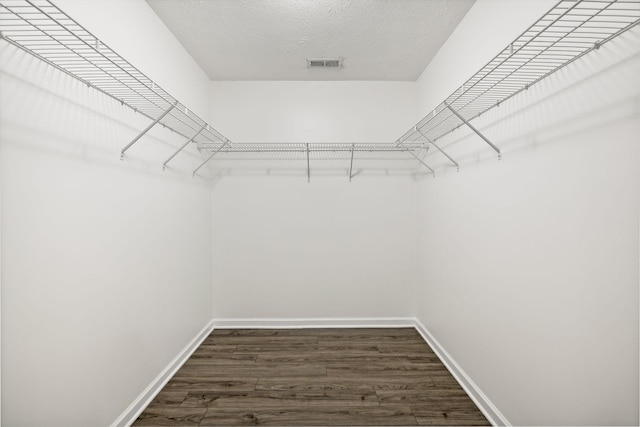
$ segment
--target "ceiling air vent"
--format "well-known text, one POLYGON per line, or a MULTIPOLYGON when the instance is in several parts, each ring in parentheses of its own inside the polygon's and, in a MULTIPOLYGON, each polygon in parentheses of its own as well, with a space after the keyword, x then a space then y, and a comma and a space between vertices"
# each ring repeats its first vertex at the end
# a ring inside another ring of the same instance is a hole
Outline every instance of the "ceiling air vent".
POLYGON ((316 58, 312 59, 307 59, 307 68, 342 68, 342 58, 316 58))

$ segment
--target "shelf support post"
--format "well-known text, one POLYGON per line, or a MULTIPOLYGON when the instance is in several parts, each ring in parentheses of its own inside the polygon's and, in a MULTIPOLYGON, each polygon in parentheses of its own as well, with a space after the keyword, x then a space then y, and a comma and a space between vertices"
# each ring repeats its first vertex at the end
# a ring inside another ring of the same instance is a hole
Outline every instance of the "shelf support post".
POLYGON ((435 178, 435 171, 423 161, 420 157, 415 154, 410 150, 407 150, 409 153, 410 154, 415 158, 431 172, 434 178, 435 178))
POLYGON ((128 144, 121 150, 121 154, 120 159, 124 161, 124 155, 127 150, 132 146, 143 136, 153 127, 163 119, 178 103, 178 100, 173 104, 139 134, 128 144))
POLYGON ((195 134, 182 146, 169 157, 163 164, 163 171, 165 170, 168 163, 170 161, 179 153, 190 143, 205 129, 207 125, 205 124, 198 130, 196 134, 195 134))
POLYGON ((436 146, 435 142, 430 139, 416 126, 415 129, 427 142, 433 146, 452 162, 457 168, 458 172, 459 170, 459 164, 450 156, 437 145, 436 146))
POLYGON ((498 159, 501 159, 501 153, 500 149, 496 146, 487 138, 479 131, 465 119, 447 103, 445 103, 445 106, 457 117, 475 133, 489 145, 498 153, 498 159))
POLYGON ((352 180, 352 170, 353 166, 354 152, 355 144, 352 144, 351 151, 351 156, 349 174, 349 182, 353 181, 352 180))
POLYGON ((310 183, 310 152, 309 143, 307 143, 306 146, 307 165, 307 182, 310 183))
POLYGON ((220 151, 227 145, 228 145, 230 141, 229 140, 225 140, 225 142, 217 149, 203 162, 193 171, 193 176, 194 178, 196 174, 199 169, 200 169, 207 163, 220 151))

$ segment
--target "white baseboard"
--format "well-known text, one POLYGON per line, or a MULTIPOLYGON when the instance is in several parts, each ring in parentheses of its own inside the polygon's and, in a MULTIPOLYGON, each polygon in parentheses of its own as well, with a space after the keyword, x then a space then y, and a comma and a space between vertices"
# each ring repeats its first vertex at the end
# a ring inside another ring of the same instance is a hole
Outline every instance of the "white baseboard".
POLYGON ((403 327, 415 327, 415 320, 412 318, 399 318, 388 318, 293 318, 289 319, 267 318, 243 319, 214 319, 214 328, 219 329, 263 328, 288 328, 292 329, 309 328, 380 328, 403 327))
POLYGON ((168 382, 178 370, 211 332, 214 327, 214 321, 210 320, 207 324, 185 347, 131 404, 111 425, 111 427, 127 427, 131 425, 168 382))
POLYGON ((506 418, 472 380, 451 356, 418 319, 414 319, 414 325, 416 329, 433 350, 445 366, 456 380, 478 407, 492 425, 497 426, 512 426, 506 418))

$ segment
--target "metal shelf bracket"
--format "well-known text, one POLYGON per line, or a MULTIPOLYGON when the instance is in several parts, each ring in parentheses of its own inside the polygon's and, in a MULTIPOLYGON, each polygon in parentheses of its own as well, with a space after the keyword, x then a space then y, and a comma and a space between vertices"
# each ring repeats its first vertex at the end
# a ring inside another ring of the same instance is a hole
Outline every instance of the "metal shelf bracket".
POLYGON ((416 126, 415 129, 427 142, 433 146, 452 162, 456 167, 458 172, 460 168, 458 163, 450 156, 436 144, 431 140, 416 126))
POLYGON ((140 133, 128 144, 121 150, 120 160, 124 160, 124 155, 127 150, 132 146, 143 136, 152 128, 162 120, 166 115, 170 113, 173 108, 179 103, 176 101, 146 128, 140 133))
POLYGON ((192 176, 195 177, 195 176, 199 169, 200 169, 207 163, 220 151, 231 142, 227 140, 217 149, 204 161, 193 171, 192 176))
POLYGON ((447 103, 443 104, 457 117, 468 127, 489 145, 498 153, 498 159, 501 159, 501 152, 499 148, 495 145, 477 129, 471 124, 447 103))
POLYGON ((349 182, 353 181, 352 180, 352 176, 353 164, 354 154, 355 144, 352 144, 351 151, 350 167, 349 172, 349 182))
POLYGON ((163 168, 162 166, 163 171, 165 170, 168 163, 170 161, 179 153, 185 148, 186 148, 188 144, 192 142, 206 127, 206 125, 204 125, 198 130, 196 134, 195 134, 182 146, 176 151, 163 163, 163 168))
POLYGON ((307 143, 306 146, 306 150, 307 168, 307 183, 310 183, 310 154, 309 143, 307 143))
POLYGON ((415 158, 431 172, 434 178, 435 178, 435 171, 422 160, 421 158, 411 151, 408 151, 409 153, 410 154, 415 158))

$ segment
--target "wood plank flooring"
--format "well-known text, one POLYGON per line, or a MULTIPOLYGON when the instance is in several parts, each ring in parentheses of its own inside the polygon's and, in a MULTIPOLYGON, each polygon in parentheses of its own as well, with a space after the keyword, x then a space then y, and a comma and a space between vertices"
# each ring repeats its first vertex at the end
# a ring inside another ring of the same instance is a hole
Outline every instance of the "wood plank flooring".
POLYGON ((311 426, 454 425, 490 425, 485 418, 414 328, 378 329, 358 329, 256 329, 214 330, 138 418, 133 426, 232 426, 243 425, 311 426))

